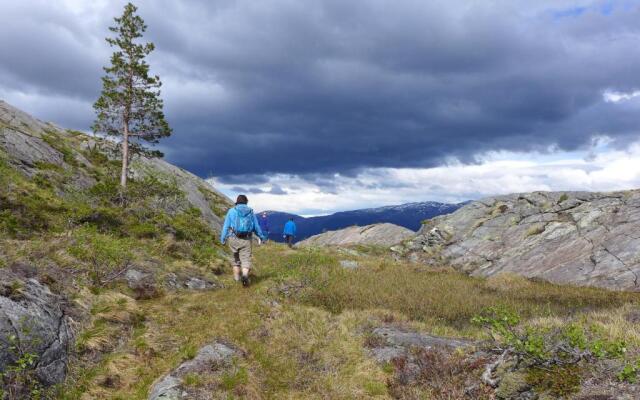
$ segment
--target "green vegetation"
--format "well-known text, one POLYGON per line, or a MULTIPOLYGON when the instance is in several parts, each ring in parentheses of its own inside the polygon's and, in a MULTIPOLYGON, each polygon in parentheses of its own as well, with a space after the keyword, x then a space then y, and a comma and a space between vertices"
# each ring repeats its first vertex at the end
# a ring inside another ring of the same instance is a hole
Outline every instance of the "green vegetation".
MULTIPOLYGON (((189 387, 205 387, 221 398, 425 398, 446 399, 462 395, 466 379, 479 379, 483 364, 455 354, 451 357, 435 352, 415 353, 425 367, 412 387, 401 384, 397 377, 403 367, 402 362, 378 365, 366 353, 366 347, 375 346, 380 339, 369 334, 371 328, 390 324, 439 335, 485 339, 487 331, 499 343, 521 353, 526 367, 521 375, 513 376, 514 384, 535 386, 536 392, 558 396, 574 393, 588 367, 582 364, 544 365, 549 360, 566 357, 553 344, 564 343, 572 349, 590 352, 595 359, 615 359, 621 362, 618 379, 633 381, 637 372, 632 356, 640 342, 640 329, 624 321, 623 314, 639 305, 639 295, 587 288, 563 287, 510 276, 486 280, 471 278, 452 271, 423 271, 395 261, 375 250, 359 249, 359 269, 343 270, 338 263, 344 256, 333 250, 290 250, 281 245, 270 244, 256 249, 254 283, 250 289, 243 289, 232 282, 229 269, 220 278, 227 288, 209 292, 170 292, 162 297, 142 302, 110 292, 93 295, 93 334, 84 349, 111 348, 113 332, 130 332, 110 356, 83 371, 76 371, 62 390, 61 398, 78 398, 82 392, 88 398, 120 399, 145 399, 152 382, 187 359, 193 358, 201 346, 217 339, 231 342, 243 352, 231 368, 211 378, 191 376, 185 379, 189 387), (131 327, 136 315, 144 315, 135 328, 131 327), (124 311, 116 305, 126 298, 124 311)), ((490 398, 488 388, 478 398, 490 398)))
MULTIPOLYGON (((589 365, 599 359, 622 359, 626 354, 629 346, 624 339, 611 339, 604 333, 602 328, 595 325, 587 327, 575 322, 567 325, 553 327, 528 325, 522 326, 520 317, 513 311, 496 307, 490 307, 472 319, 473 323, 488 328, 491 336, 497 347, 517 357, 520 363, 519 368, 526 372, 526 380, 537 392, 550 394, 556 398, 563 398, 578 391, 584 374, 589 365)), ((618 375, 618 379, 633 382, 638 374, 634 364, 627 363, 618 375)))
POLYGON ((133 257, 128 241, 111 235, 98 233, 96 228, 91 226, 77 230, 74 234, 74 243, 68 250, 69 254, 82 261, 90 265, 90 277, 94 286, 101 286, 111 281, 122 273, 129 265, 133 257))
POLYGON ((41 137, 45 142, 62 154, 64 162, 69 165, 73 167, 77 167, 78 163, 76 157, 72 148, 68 146, 67 142, 57 133, 53 131, 48 131, 41 137))
MULTIPOLYGON (((5 238, 21 241, 17 248, 7 243, 0 243, 0 250, 6 246, 8 258, 3 259, 3 265, 23 259, 32 259, 40 264, 48 262, 73 269, 94 286, 109 284, 129 265, 150 260, 160 264, 189 260, 195 267, 218 268, 223 254, 216 242, 215 234, 201 217, 200 210, 192 207, 179 187, 176 178, 156 171, 147 166, 137 178, 130 180, 126 191, 120 191, 118 180, 120 165, 107 157, 109 144, 99 140, 80 151, 76 151, 86 136, 78 134, 70 136, 51 131, 44 135, 46 142, 64 154, 87 158, 87 162, 79 163, 71 168, 45 162, 36 162, 37 173, 30 178, 11 166, 4 155, 0 151, 0 185, 8 189, 0 192, 0 232, 5 238), (75 176, 84 175, 96 181, 80 189, 74 183, 75 176)), ((211 199, 219 202, 211 207, 226 207, 227 201, 212 194, 211 199)))
POLYGON ((569 315, 578 310, 589 308, 598 309, 619 306, 635 298, 632 294, 605 291, 596 289, 559 286, 546 283, 520 285, 520 281, 508 282, 506 287, 494 286, 496 280, 486 281, 447 271, 431 272, 399 269, 399 264, 386 257, 382 258, 374 257, 369 262, 369 268, 362 268, 351 272, 338 266, 338 256, 324 251, 312 250, 298 252, 284 259, 260 259, 261 264, 273 265, 275 269, 279 263, 289 266, 295 278, 305 283, 306 288, 299 299, 307 304, 320 307, 335 313, 351 309, 361 310, 383 308, 404 313, 411 319, 435 324, 444 322, 457 328, 470 329, 469 320, 489 306, 500 306, 517 310, 525 317, 537 316, 569 315))
MULTIPOLYGON (((4 370, 0 372, 0 398, 17 398, 24 393, 28 394, 30 399, 40 399, 45 393, 37 378, 33 369, 38 360, 38 356, 32 352, 31 348, 39 343, 35 342, 21 343, 20 339, 16 336, 17 330, 15 334, 9 335, 7 339, 9 353, 14 360, 9 360, 8 364, 4 370)), ((28 338, 29 332, 29 327, 23 323, 17 329, 28 338)))

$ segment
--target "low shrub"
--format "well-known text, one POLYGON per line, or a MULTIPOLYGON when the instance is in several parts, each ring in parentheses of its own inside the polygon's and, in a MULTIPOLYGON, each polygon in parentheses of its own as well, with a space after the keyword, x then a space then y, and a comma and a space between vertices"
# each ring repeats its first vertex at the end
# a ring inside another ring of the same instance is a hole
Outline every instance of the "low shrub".
POLYGON ((159 237, 159 230, 157 226, 152 223, 148 222, 144 222, 142 223, 138 223, 131 226, 127 228, 128 234, 136 238, 145 238, 149 239, 159 237))
POLYGON ((206 225, 202 219, 200 210, 196 208, 190 208, 186 211, 178 214, 169 221, 170 225, 175 231, 175 235, 177 239, 199 243, 213 243, 214 239, 213 232, 210 227, 206 225))
POLYGON ((38 399, 44 394, 44 389, 38 380, 34 369, 38 361, 38 357, 35 353, 28 351, 15 335, 8 335, 8 350, 14 360, 8 363, 0 374, 0 398, 15 399, 23 398, 38 399))
MULTIPOLYGON (((496 347, 515 359, 519 360, 516 367, 526 371, 526 380, 537 392, 549 394, 558 398, 563 398, 579 390, 585 367, 600 359, 614 360, 623 358, 627 351, 627 343, 621 340, 612 340, 602 335, 597 329, 584 327, 575 323, 553 328, 546 328, 523 325, 518 314, 503 307, 490 307, 472 319, 473 323, 487 328, 496 347)), ((635 379, 638 370, 633 370, 633 364, 627 364, 617 377, 623 380, 635 379)))
POLYGON ((68 248, 69 254, 86 263, 89 276, 94 286, 100 287, 111 281, 125 271, 133 257, 130 244, 127 239, 119 238, 109 234, 99 233, 95 228, 87 227, 79 230, 74 233, 74 244, 68 248))
POLYGON ((93 208, 85 207, 74 211, 75 216, 73 220, 76 225, 86 225, 91 226, 104 233, 113 232, 123 226, 124 222, 123 210, 116 207, 102 207, 93 208))

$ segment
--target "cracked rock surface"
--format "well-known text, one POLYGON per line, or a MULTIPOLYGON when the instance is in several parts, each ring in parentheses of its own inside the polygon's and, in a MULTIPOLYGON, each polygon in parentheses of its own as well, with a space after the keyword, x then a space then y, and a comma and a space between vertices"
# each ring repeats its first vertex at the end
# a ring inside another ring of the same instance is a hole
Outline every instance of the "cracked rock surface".
POLYGON ((380 343, 369 350, 376 361, 383 363, 402 356, 409 357, 411 348, 417 348, 443 350, 452 350, 467 347, 473 344, 469 341, 460 339, 440 337, 411 331, 391 326, 385 326, 376 328, 372 331, 372 335, 380 339, 380 343))
POLYGON ((174 370, 159 380, 151 387, 150 391, 149 400, 155 400, 202 399, 202 400, 215 398, 212 390, 206 387, 200 388, 192 388, 186 387, 183 383, 183 378, 188 375, 193 374, 206 376, 219 374, 229 369, 235 356, 239 355, 239 351, 229 345, 216 341, 201 348, 193 359, 186 361, 180 365, 174 370))
POLYGON ((7 270, 0 270, 0 329, 0 371, 4 371, 6 367, 14 364, 23 352, 37 355, 35 370, 38 378, 44 385, 50 385, 62 382, 66 374, 66 369, 70 347, 73 342, 73 335, 69 324, 70 320, 65 314, 65 301, 59 296, 52 293, 47 286, 43 285, 34 279, 23 279, 7 270))
POLYGON ((504 272, 516 273, 530 278, 540 278, 554 283, 601 287, 610 289, 640 291, 640 190, 606 193, 574 192, 536 192, 493 197, 470 203, 452 214, 434 218, 423 226, 416 237, 400 246, 392 248, 395 253, 415 261, 432 265, 448 264, 475 276, 489 276, 504 272))
POLYGON ((424 362, 419 359, 416 350, 433 351, 449 354, 459 349, 470 349, 475 343, 466 340, 436 336, 426 334, 393 326, 382 326, 372 330, 371 334, 373 339, 369 341, 369 353, 378 363, 383 364, 396 362, 402 383, 406 385, 415 382, 420 375, 424 362))

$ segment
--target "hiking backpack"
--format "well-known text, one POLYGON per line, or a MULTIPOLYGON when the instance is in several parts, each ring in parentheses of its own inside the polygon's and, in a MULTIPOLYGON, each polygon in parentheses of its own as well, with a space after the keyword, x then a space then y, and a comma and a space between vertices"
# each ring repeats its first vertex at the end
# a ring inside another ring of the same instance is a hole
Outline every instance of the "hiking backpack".
POLYGON ((234 231, 239 234, 248 234, 253 232, 255 227, 254 226, 254 218, 253 211, 243 214, 236 210, 236 217, 234 231))

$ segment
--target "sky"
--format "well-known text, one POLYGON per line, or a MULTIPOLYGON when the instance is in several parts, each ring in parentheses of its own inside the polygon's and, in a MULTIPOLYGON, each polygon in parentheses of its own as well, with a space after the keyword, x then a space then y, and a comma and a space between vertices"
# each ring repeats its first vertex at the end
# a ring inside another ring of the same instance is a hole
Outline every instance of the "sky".
MULTIPOLYGON (((148 26, 145 38, 157 46, 148 59, 154 74, 161 75, 166 116, 175 133, 159 145, 167 160, 209 180, 231 197, 246 192, 253 207, 314 215, 350 209, 429 200, 455 202, 506 193, 539 190, 614 190, 640 188, 640 1, 561 0, 506 1, 345 0, 142 0, 135 2, 148 26)), ((72 129, 88 130, 94 118, 92 107, 100 92, 100 77, 112 51, 104 40, 126 2, 118 0, 0 0, 0 98, 38 117, 72 129)))

